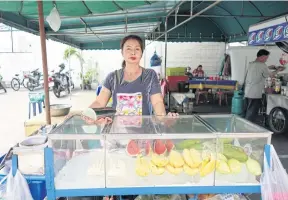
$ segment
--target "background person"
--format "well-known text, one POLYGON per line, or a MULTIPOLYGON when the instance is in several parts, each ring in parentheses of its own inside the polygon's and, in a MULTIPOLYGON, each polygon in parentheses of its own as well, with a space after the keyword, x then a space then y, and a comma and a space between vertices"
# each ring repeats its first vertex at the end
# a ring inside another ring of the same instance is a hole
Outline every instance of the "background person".
MULTIPOLYGON (((257 117, 261 104, 262 96, 264 90, 265 84, 265 79, 269 77, 270 76, 274 76, 278 71, 282 71, 279 69, 274 72, 270 73, 268 69, 268 66, 265 64, 267 60, 269 57, 270 52, 264 49, 262 49, 258 51, 256 60, 252 62, 249 63, 246 73, 244 81, 244 85, 245 93, 244 91, 245 103, 245 118, 250 121, 254 122, 257 117)), ((270 66, 269 67, 270 68, 274 68, 276 67, 270 66)))
POLYGON ((195 69, 194 69, 192 73, 193 75, 193 77, 204 77, 204 72, 202 68, 203 68, 202 65, 200 65, 195 69))

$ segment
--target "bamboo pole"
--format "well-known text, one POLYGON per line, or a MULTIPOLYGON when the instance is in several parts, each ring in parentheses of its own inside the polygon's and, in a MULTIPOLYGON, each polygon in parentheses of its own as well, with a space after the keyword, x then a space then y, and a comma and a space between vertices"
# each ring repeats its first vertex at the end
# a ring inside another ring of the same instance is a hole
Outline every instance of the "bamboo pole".
POLYGON ((46 120, 46 124, 50 125, 51 124, 50 105, 49 91, 48 80, 48 72, 47 61, 46 42, 46 36, 44 26, 43 6, 43 4, 42 0, 38 0, 38 7, 39 23, 39 27, 41 46, 42 57, 43 73, 44 84, 45 100, 45 106, 46 120))

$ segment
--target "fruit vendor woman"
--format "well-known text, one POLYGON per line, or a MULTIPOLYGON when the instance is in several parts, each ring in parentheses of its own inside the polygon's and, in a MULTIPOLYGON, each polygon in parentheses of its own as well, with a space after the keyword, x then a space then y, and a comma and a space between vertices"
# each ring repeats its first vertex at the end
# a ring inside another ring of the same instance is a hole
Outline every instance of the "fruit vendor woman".
MULTIPOLYGON (((93 108, 105 108, 111 96, 114 104, 112 106, 116 111, 116 115, 150 115, 153 109, 155 115, 161 116, 166 115, 166 112, 160 86, 156 72, 152 69, 146 69, 140 66, 139 64, 143 54, 144 46, 142 39, 138 36, 134 35, 124 37, 121 43, 121 52, 124 59, 121 69, 111 72, 106 78, 100 93, 90 107, 93 108)), ((178 114, 169 113, 170 116, 174 116, 178 114)))

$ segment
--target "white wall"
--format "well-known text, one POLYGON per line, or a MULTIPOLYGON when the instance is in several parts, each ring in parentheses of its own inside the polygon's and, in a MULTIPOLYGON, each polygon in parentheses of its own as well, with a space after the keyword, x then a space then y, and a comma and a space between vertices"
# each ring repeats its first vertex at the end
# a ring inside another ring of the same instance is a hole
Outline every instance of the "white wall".
MULTIPOLYGON (((30 53, 12 53, 10 32, 0 32, 0 60, 1 72, 6 82, 6 80, 10 81, 15 74, 21 71, 26 71, 32 70, 38 68, 42 71, 42 59, 41 50, 40 37, 35 35, 20 31, 13 31, 13 42, 14 52, 32 52, 30 53), (8 53, 2 53, 4 52, 10 52, 8 53)), ((60 63, 64 62, 63 57, 64 52, 67 47, 67 45, 49 40, 46 40, 48 66, 49 70, 56 68, 60 63)))
MULTIPOLYGON (((233 47, 229 48, 227 52, 230 56, 231 60, 231 79, 236 80, 241 84, 243 83, 245 74, 245 68, 249 67, 248 66, 248 63, 255 60, 257 55, 257 53, 260 49, 264 48, 271 52, 269 58, 266 63, 268 66, 271 65, 280 66, 279 59, 283 56, 284 52, 279 48, 275 46, 270 46, 265 47, 261 46, 258 47, 254 46, 247 46, 245 47, 233 47)), ((287 73, 288 69, 287 69, 282 73, 287 73)))
MULTIPOLYGON (((10 32, 0 32, 0 61, 1 71, 5 81, 10 81, 15 73, 20 73, 20 71, 31 70, 38 68, 42 71, 42 61, 40 40, 39 36, 34 35, 20 31, 13 32, 14 46, 14 51, 19 52, 32 52, 30 53, 1 53, 2 52, 11 52, 11 39, 10 32)), ((225 43, 168 43, 167 54, 167 67, 184 67, 191 66, 192 69, 197 67, 201 63, 206 74, 214 74, 218 73, 225 49, 225 43)), ((92 51, 83 51, 82 53, 84 60, 88 61, 97 62, 99 67, 99 82, 103 81, 110 71, 121 68, 122 61, 123 59, 120 50, 96 50, 92 51)), ((48 66, 49 70, 58 69, 58 65, 62 63, 66 63, 67 69, 69 64, 63 60, 63 55, 67 45, 49 40, 46 43, 47 48, 48 66)), ((154 42, 149 45, 150 41, 146 41, 146 46, 145 51, 141 60, 141 65, 145 67, 150 67, 150 59, 156 49, 158 55, 163 58, 162 65, 164 67, 164 62, 165 42, 154 42)), ((79 77, 77 77, 80 71, 80 64, 77 58, 71 57, 70 64, 71 69, 74 69, 73 76, 74 82, 78 82, 79 77)), ((161 67, 155 68, 159 72, 165 68, 161 67)))
MULTIPOLYGON (((197 67, 200 63, 203 67, 203 70, 209 75, 219 74, 218 73, 220 69, 222 61, 225 51, 225 43, 218 43, 214 42, 204 43, 189 42, 177 43, 172 43, 168 42, 167 45, 167 67, 186 67, 190 66, 193 69, 197 67)), ((150 44, 150 40, 145 43, 149 44, 146 48, 145 53, 146 51, 145 60, 145 66, 150 67, 150 60, 156 48, 157 55, 163 58, 162 62, 162 66, 164 66, 165 50, 165 42, 154 42, 150 44)))

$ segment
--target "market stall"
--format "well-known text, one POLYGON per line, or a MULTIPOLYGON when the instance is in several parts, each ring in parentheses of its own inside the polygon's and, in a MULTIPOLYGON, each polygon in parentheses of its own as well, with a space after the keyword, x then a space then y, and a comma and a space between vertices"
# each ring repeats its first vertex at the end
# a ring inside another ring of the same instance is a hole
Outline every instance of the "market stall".
POLYGON ((284 69, 283 71, 279 72, 275 78, 267 78, 265 85, 265 90, 266 94, 264 101, 267 102, 267 106, 265 114, 268 116, 268 124, 271 129, 274 133, 286 133, 288 129, 288 121, 287 98, 287 90, 288 58, 288 31, 287 14, 279 17, 250 26, 249 29, 249 35, 248 44, 252 46, 257 46, 269 44, 275 44, 282 50, 282 54, 278 55, 278 62, 274 64, 277 67, 271 70, 275 70, 279 68, 279 67, 284 69))
MULTIPOLYGON (((30 149, 34 153, 42 154, 42 164, 43 174, 32 176, 36 178, 45 178, 48 200, 59 197, 149 194, 174 194, 239 193, 260 193, 260 185, 259 180, 262 169, 264 150, 269 157, 269 147, 272 133, 239 117, 232 115, 192 115, 190 116, 180 116, 176 118, 167 117, 161 118, 150 116, 145 117, 121 116, 114 117, 113 123, 105 125, 87 125, 80 116, 74 116, 68 119, 49 134, 49 146, 38 150, 30 149)), ((14 148, 14 155, 23 159, 30 148, 14 148)), ((14 158, 14 167, 17 168, 17 163, 14 158)), ((21 159, 18 164, 21 170, 21 159)))

